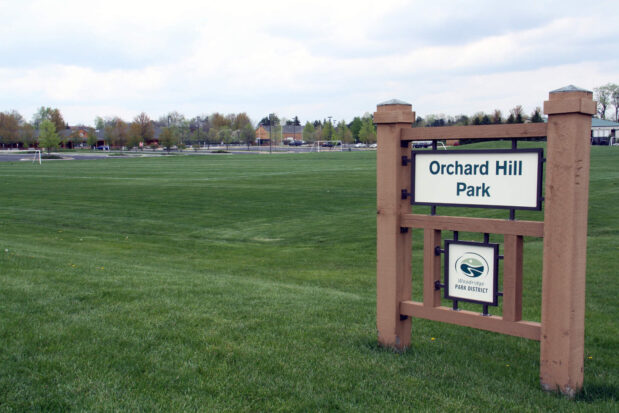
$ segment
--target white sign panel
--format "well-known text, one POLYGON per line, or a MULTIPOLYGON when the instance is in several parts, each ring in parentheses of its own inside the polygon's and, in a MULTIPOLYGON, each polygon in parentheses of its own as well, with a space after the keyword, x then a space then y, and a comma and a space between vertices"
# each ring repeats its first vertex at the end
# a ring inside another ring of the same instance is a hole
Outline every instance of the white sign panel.
POLYGON ((411 203, 415 204, 524 209, 541 209, 542 159, 542 149, 525 149, 521 150, 455 151, 435 151, 413 152, 412 184, 413 190, 411 203))
POLYGON ((497 305, 498 257, 498 244, 487 244, 446 240, 445 245, 446 250, 445 261, 445 297, 449 299, 473 302, 493 305, 497 305))

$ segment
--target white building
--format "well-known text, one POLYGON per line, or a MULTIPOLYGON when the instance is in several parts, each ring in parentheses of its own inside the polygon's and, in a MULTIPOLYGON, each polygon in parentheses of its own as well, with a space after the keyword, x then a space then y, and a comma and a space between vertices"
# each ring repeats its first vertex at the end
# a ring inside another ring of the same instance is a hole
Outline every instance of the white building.
POLYGON ((594 145, 608 145, 619 144, 619 123, 607 120, 595 118, 592 118, 591 139, 591 143, 594 145))

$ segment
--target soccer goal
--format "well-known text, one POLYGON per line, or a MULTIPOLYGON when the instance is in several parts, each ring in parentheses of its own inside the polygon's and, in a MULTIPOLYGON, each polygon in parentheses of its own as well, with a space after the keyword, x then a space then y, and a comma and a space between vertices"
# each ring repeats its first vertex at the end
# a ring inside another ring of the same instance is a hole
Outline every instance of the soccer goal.
POLYGON ((330 141, 315 141, 311 148, 311 152, 315 152, 334 151, 342 152, 342 140, 332 140, 330 141))
POLYGON ((34 164, 37 160, 38 158, 38 162, 41 166, 41 151, 39 150, 34 150, 34 154, 32 163, 34 164))

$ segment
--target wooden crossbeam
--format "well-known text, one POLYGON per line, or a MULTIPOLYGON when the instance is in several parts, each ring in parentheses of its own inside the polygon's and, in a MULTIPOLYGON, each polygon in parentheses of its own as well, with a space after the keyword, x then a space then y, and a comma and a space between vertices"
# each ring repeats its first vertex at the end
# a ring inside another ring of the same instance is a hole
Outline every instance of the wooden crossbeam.
POLYGON ((407 141, 454 139, 506 139, 539 138, 546 137, 547 124, 543 123, 532 123, 528 124, 513 124, 491 125, 458 126, 442 127, 431 127, 405 128, 401 130, 400 139, 407 141))
POLYGON ((438 230, 444 230, 474 232, 524 236, 543 237, 544 231, 544 223, 539 221, 514 221, 498 219, 444 216, 437 216, 418 214, 400 214, 400 226, 411 228, 418 228, 438 230))
POLYGON ((413 301, 402 301, 400 304, 400 313, 407 316, 460 325, 530 339, 539 341, 541 338, 541 324, 537 322, 527 321, 508 321, 498 316, 484 316, 479 313, 463 310, 455 311, 450 308, 442 306, 438 307, 431 307, 425 306, 421 303, 413 301))

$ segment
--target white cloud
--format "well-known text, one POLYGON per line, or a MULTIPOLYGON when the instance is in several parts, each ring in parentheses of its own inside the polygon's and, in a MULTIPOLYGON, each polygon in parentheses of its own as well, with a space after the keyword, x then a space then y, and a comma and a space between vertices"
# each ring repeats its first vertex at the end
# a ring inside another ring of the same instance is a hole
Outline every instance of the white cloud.
POLYGON ((27 117, 40 105, 60 107, 69 123, 91 122, 95 115, 119 115, 129 118, 144 110, 153 117, 175 109, 189 116, 216 111, 247 111, 256 120, 273 110, 288 118, 298 114, 303 120, 332 116, 349 120, 354 116, 374 111, 376 103, 394 97, 412 101, 420 113, 442 112, 447 114, 468 113, 523 104, 529 111, 542 102, 550 89, 572 83, 589 89, 607 82, 619 82, 617 25, 599 23, 616 19, 619 9, 612 1, 583 10, 580 2, 522 2, 497 11, 494 2, 416 2, 395 0, 343 2, 317 1, 211 2, 183 1, 102 1, 86 2, 69 0, 60 7, 56 1, 0 2, 0 14, 7 17, 0 34, 6 41, 0 44, 0 109, 18 109, 27 117))

